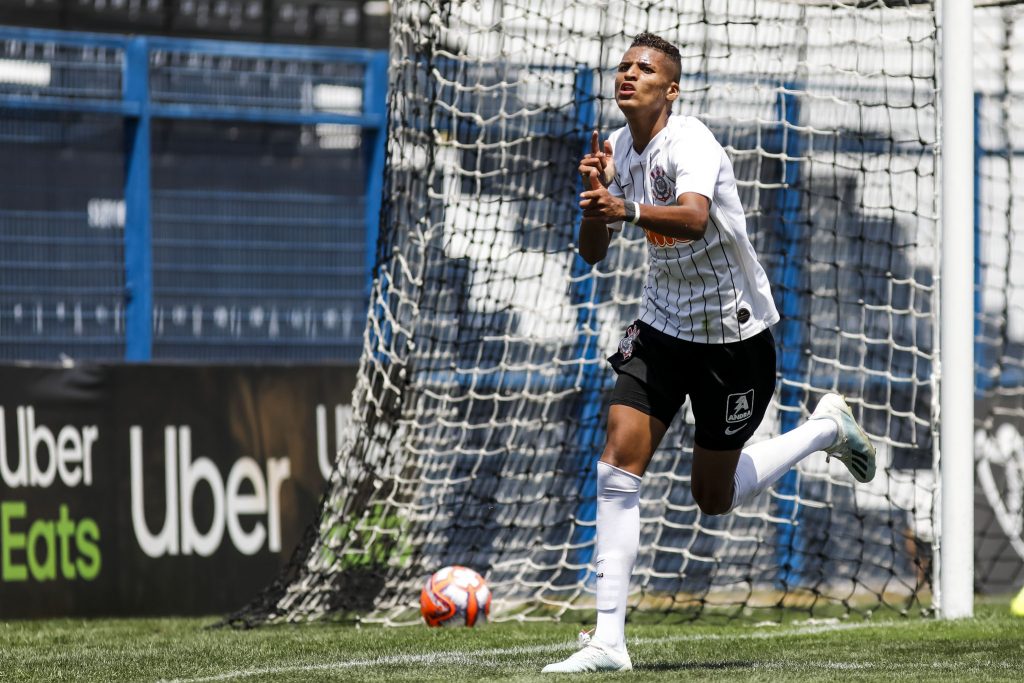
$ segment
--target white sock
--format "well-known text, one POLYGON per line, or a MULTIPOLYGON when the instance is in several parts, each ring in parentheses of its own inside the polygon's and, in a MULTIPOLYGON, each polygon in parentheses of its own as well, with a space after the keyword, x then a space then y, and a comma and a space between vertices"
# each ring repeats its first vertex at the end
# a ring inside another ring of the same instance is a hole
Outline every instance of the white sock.
POLYGON ((620 651, 625 649, 624 625, 630 580, 639 545, 639 493, 642 478, 600 461, 597 466, 598 483, 597 488, 596 551, 597 582, 596 589, 597 622, 593 637, 608 646, 620 651))
POLYGON ((791 469, 800 461, 814 452, 823 450, 833 443, 837 434, 837 426, 831 419, 816 419, 807 421, 789 432, 771 439, 744 447, 739 460, 734 478, 734 492, 732 509, 739 507, 766 489, 791 469))

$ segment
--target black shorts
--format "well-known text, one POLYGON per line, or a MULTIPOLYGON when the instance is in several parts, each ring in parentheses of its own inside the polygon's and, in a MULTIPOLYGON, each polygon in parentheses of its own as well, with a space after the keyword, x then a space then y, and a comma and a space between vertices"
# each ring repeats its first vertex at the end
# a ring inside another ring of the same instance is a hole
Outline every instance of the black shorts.
POLYGON ((747 340, 724 344, 704 344, 685 341, 663 333, 637 320, 628 329, 619 346, 619 351, 608 359, 619 375, 609 403, 632 407, 669 425, 689 395, 696 425, 695 443, 709 450, 732 450, 741 448, 758 427, 773 395, 776 382, 776 355, 774 338, 768 329, 747 340))

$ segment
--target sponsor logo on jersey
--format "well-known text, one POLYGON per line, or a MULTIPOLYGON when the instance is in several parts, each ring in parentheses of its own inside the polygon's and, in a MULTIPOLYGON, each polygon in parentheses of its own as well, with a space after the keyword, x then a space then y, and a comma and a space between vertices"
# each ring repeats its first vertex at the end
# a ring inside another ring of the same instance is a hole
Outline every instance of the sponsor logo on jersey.
POLYGON ((639 327, 635 324, 628 327, 626 331, 626 335, 619 341, 618 349, 624 360, 628 360, 632 356, 634 348, 634 343, 639 334, 639 327))
POLYGON ((750 318, 750 311, 745 308, 741 308, 737 313, 737 319, 740 324, 746 323, 750 318))
POLYGON ((689 242, 691 240, 680 240, 670 237, 645 229, 644 230, 647 241, 654 246, 659 247, 672 247, 678 244, 689 242))
POLYGON ((751 417, 753 412, 754 390, 751 389, 742 393, 731 394, 727 397, 726 416, 726 422, 732 424, 743 422, 747 420, 751 417))
POLYGON ((651 185, 654 198, 658 201, 663 203, 667 202, 673 198, 673 184, 665 173, 664 169, 659 165, 655 165, 650 173, 651 185))
MULTIPOLYGON (((662 203, 669 203, 673 198, 673 189, 674 185, 660 165, 655 165, 650 173, 651 186, 655 200, 662 203)), ((693 240, 670 237, 645 229, 645 235, 648 243, 656 247, 667 248, 691 242, 693 240)))

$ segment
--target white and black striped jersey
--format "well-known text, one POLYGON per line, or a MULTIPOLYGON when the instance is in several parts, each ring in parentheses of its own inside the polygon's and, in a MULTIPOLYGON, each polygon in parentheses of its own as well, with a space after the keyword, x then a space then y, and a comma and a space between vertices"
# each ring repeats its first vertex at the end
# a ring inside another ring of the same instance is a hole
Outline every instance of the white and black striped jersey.
MULTIPOLYGON (((696 192, 710 199, 709 221, 704 237, 697 241, 675 239, 645 230, 649 255, 649 267, 639 319, 673 337, 700 343, 727 343, 748 339, 780 320, 766 275, 749 240, 731 161, 710 130, 695 117, 673 115, 642 152, 635 152, 628 125, 611 134, 616 176, 608 190, 614 195, 634 201, 642 205, 672 205, 683 193, 696 192)), ((609 226, 619 229, 621 223, 609 226)))

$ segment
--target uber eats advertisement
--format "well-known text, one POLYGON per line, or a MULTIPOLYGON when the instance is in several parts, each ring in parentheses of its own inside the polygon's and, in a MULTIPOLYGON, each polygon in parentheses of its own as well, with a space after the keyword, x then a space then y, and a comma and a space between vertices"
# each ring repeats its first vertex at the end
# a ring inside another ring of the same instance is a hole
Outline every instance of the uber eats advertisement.
POLYGON ((97 616, 217 614, 239 608, 279 574, 315 514, 340 441, 351 418, 350 402, 356 369, 337 366, 235 366, 83 365, 69 368, 0 366, 0 619, 47 616, 97 616))

